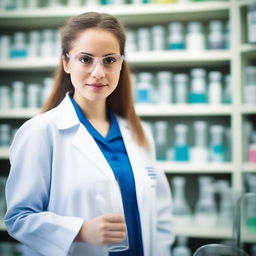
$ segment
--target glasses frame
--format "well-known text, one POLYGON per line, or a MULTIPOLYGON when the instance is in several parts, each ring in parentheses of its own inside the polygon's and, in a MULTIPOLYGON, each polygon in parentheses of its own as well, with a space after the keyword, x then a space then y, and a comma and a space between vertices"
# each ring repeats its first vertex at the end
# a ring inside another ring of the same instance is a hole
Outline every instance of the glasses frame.
MULTIPOLYGON (((116 54, 110 54, 105 56, 99 57, 101 56, 93 56, 88 54, 80 53, 79 53, 72 55, 68 53, 65 54, 68 59, 72 60, 72 59, 77 61, 77 57, 80 55, 83 56, 87 56, 93 59, 93 66, 91 70, 86 72, 90 73, 93 72, 98 63, 100 62, 100 64, 104 73, 109 73, 111 74, 120 72, 122 68, 122 64, 125 59, 125 57, 124 55, 116 54), (115 71, 111 72, 106 71, 104 67, 103 60, 106 58, 111 57, 114 56, 120 58, 121 62, 120 65, 120 69, 119 69, 115 71)), ((78 60, 81 64, 83 64, 82 62, 78 60)))

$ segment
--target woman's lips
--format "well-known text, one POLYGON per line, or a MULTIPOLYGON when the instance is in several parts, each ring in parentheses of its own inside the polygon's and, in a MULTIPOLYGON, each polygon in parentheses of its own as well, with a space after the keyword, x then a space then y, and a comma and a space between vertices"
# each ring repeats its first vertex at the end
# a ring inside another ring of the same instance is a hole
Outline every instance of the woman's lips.
POLYGON ((97 83, 91 83, 93 84, 88 84, 86 85, 95 90, 99 90, 106 86, 105 84, 97 83))

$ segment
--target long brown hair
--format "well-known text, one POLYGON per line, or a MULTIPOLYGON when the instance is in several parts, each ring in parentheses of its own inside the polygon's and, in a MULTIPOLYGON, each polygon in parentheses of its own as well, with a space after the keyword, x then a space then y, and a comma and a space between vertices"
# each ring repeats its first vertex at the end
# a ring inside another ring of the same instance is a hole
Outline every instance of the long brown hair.
MULTIPOLYGON (((72 44, 80 33, 81 32, 88 28, 100 28, 111 32, 118 40, 120 47, 120 53, 124 56, 125 46, 125 33, 123 27, 116 18, 110 15, 93 12, 87 12, 71 18, 67 22, 64 26, 61 31, 62 55, 59 66, 56 71, 54 83, 52 91, 49 97, 43 107, 41 112, 45 112, 57 106, 63 99, 68 91, 73 91, 74 89, 69 75, 63 70, 62 58, 66 58, 67 61, 66 53, 68 53, 72 47, 72 44)), ((107 99, 107 107, 121 117, 126 119, 133 132, 134 137, 138 144, 146 149, 149 149, 149 145, 141 125, 140 119, 135 112, 131 84, 130 73, 128 65, 125 60, 123 63, 117 88, 114 91, 107 99)))

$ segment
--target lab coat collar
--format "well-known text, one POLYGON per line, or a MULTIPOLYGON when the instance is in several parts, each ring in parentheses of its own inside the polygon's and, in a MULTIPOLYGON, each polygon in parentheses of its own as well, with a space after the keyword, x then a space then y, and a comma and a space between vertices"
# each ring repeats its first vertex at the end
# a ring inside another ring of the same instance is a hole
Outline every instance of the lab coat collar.
POLYGON ((75 111, 71 101, 70 102, 69 96, 69 92, 68 92, 65 97, 62 101, 56 108, 57 111, 56 120, 55 120, 57 128, 61 130, 63 129, 67 129, 79 124, 80 122, 75 111))

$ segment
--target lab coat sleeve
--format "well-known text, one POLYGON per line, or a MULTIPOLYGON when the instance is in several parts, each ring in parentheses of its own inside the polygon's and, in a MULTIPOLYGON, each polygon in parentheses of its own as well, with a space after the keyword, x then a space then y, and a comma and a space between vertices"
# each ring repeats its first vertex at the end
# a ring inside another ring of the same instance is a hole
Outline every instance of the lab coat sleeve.
POLYGON ((82 218, 67 216, 61 216, 47 210, 51 184, 51 162, 53 149, 51 136, 48 128, 43 125, 36 123, 32 119, 24 124, 18 131, 10 149, 10 158, 11 168, 6 187, 7 212, 5 218, 5 223, 9 234, 22 243, 28 246, 39 253, 46 256, 54 255, 55 256, 66 256, 72 243, 80 229, 83 222, 82 218))
MULTIPOLYGON (((170 256, 171 246, 173 244, 175 236, 173 231, 173 227, 172 220, 173 220, 172 213, 172 203, 171 192, 170 187, 165 174, 161 169, 157 168, 156 193, 156 234, 156 239, 157 243, 156 254, 158 256, 170 256)), ((150 129, 144 123, 144 128, 150 143, 151 147, 151 152, 149 157, 155 162, 156 158, 155 147, 154 141, 150 129)))

